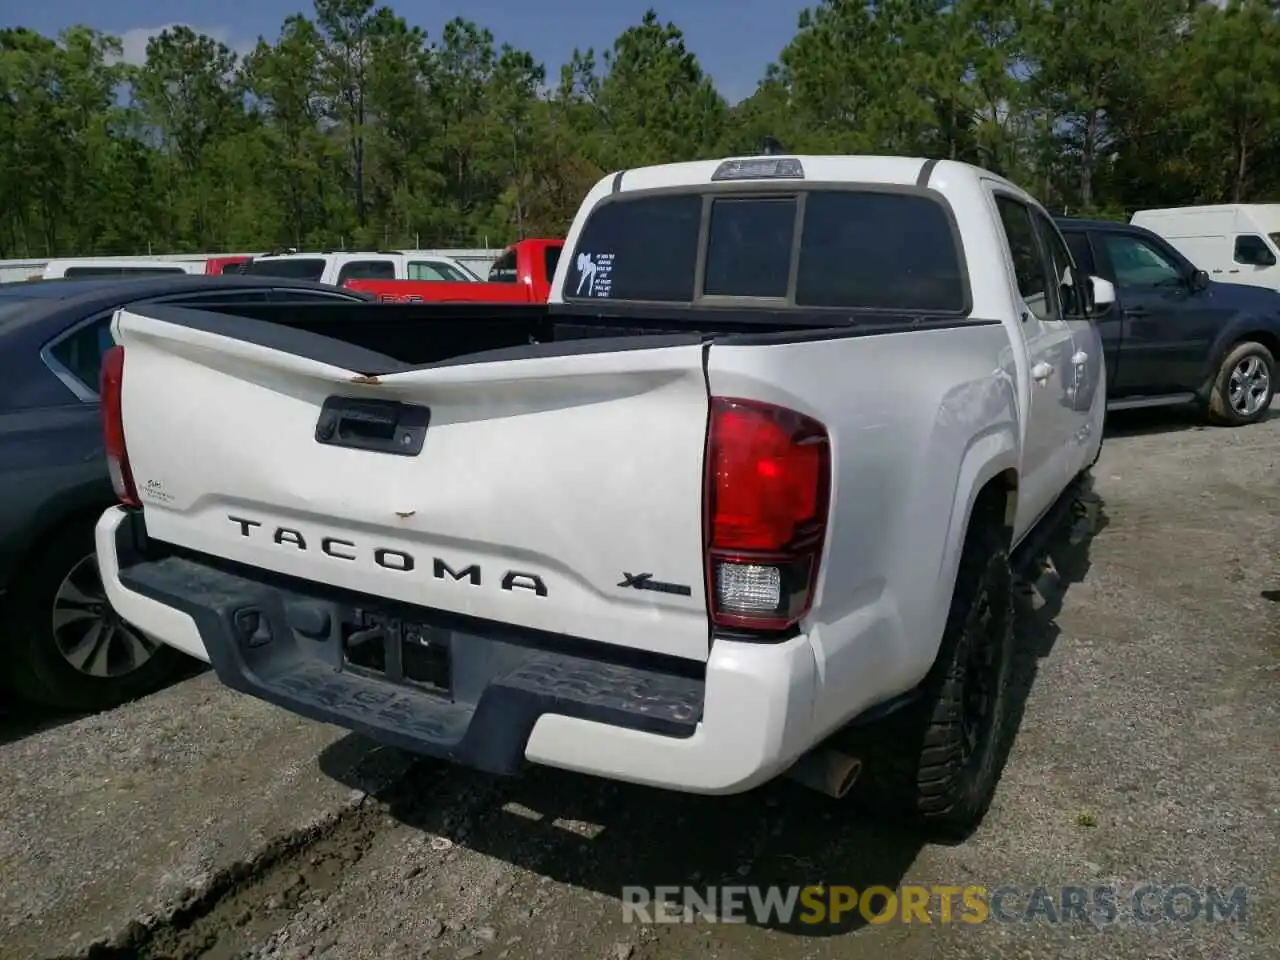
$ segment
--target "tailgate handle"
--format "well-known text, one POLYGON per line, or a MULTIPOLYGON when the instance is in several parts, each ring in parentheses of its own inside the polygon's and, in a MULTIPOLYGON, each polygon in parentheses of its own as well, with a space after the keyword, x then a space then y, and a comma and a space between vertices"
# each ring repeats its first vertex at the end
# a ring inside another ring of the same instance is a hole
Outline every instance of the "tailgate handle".
POLYGON ((315 428, 315 439, 320 444, 407 456, 416 456, 421 452, 430 418, 430 409, 423 406, 387 400, 345 397, 334 395, 325 400, 315 428))

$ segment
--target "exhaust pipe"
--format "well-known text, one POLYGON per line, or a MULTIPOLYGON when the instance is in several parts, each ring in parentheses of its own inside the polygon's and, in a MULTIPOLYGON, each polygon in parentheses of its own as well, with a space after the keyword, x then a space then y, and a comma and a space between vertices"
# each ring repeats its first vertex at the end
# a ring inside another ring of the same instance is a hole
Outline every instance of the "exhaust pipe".
POLYGON ((835 750, 820 747, 802 756, 785 774, 787 778, 831 797, 839 799, 845 796, 853 786, 861 772, 862 761, 835 750))

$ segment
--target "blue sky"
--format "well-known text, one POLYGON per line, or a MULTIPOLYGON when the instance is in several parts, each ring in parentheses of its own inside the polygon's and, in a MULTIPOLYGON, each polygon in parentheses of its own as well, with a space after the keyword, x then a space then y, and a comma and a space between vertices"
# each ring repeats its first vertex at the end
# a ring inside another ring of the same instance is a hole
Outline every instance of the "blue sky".
MULTIPOLYGON (((140 59, 148 37, 169 24, 184 23, 220 39, 235 49, 251 48, 260 34, 273 40, 285 16, 295 12, 312 13, 311 0, 258 0, 245 4, 220 3, 213 0, 61 0, 19 6, 21 0, 0 0, 0 26, 25 26, 51 35, 70 25, 81 22, 124 38, 127 58, 140 59)), ((497 40, 527 49, 547 65, 549 77, 557 77, 560 64, 567 60, 574 46, 607 48, 622 30, 638 21, 652 0, 470 0, 446 3, 425 0, 401 0, 388 4, 409 22, 424 27, 431 38, 438 38, 444 23, 459 13, 493 31, 497 40)), ((687 43, 732 103, 752 93, 766 66, 793 35, 799 11, 817 0, 689 0, 685 3, 652 4, 662 21, 672 20, 683 30, 687 43)))

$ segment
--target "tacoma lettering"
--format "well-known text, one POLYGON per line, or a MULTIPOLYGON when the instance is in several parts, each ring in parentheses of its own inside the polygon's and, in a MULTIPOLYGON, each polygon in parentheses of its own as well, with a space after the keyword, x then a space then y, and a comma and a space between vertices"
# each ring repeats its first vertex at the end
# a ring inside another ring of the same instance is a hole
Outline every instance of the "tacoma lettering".
MULTIPOLYGON (((226 519, 236 525, 241 536, 266 539, 280 547, 306 552, 313 549, 303 531, 283 526, 265 528, 263 522, 229 514, 226 519)), ((441 557, 432 557, 430 563, 433 579, 478 586, 483 582, 482 567, 477 563, 454 566, 441 557)), ((510 592, 523 591, 542 598, 548 595, 547 585, 538 574, 508 569, 499 578, 500 589, 510 592)), ((371 553, 372 561, 383 569, 399 573, 414 572, 418 566, 417 558, 403 550, 385 547, 373 547, 371 553)), ((337 560, 354 561, 360 557, 362 548, 354 541, 334 536, 323 536, 318 539, 320 553, 337 560)))

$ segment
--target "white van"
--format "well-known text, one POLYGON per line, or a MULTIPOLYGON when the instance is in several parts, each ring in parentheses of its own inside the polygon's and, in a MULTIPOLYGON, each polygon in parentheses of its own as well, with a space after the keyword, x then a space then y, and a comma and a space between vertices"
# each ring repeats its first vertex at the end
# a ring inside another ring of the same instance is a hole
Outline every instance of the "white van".
POLYGON ((1131 223, 1148 229, 1167 240, 1180 252, 1216 281, 1263 286, 1280 290, 1280 203, 1266 204, 1228 204, 1139 211, 1132 216, 1131 223))
POLYGON ((104 277, 124 278, 148 275, 181 274, 205 274, 206 260, 179 261, 159 260, 126 260, 111 258, 65 258, 48 261, 42 275, 44 280, 65 278, 104 277))

